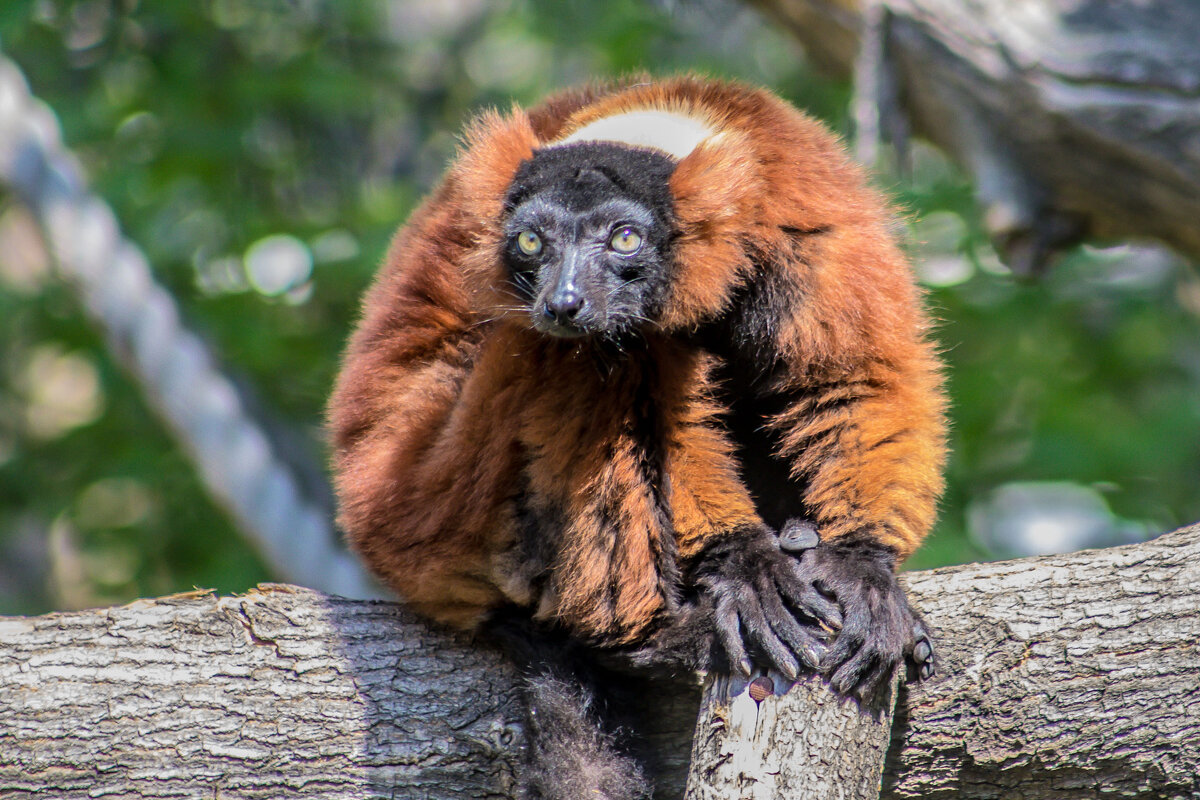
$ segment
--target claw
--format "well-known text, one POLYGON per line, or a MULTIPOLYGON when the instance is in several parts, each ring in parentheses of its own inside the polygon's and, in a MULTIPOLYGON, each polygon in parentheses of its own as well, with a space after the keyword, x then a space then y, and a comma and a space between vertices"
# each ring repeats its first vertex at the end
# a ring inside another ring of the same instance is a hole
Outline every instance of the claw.
POLYGON ((817 643, 816 647, 809 645, 802 646, 803 652, 797 655, 801 655, 807 667, 811 669, 817 669, 827 649, 824 645, 817 643))
POLYGON ((783 663, 776 663, 777 667, 784 676, 790 681, 795 681, 799 674, 799 665, 794 659, 790 659, 783 663))
POLYGON ((805 615, 811 618, 828 631, 838 631, 843 625, 842 612, 835 602, 818 592, 800 564, 793 563, 791 567, 791 581, 780 581, 780 588, 786 599, 805 615))

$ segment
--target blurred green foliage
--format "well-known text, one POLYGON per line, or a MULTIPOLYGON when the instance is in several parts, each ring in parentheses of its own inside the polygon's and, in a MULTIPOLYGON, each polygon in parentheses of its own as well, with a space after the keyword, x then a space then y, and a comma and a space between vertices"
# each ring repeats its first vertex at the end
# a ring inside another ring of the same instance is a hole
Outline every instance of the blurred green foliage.
MULTIPOLYGON (((91 180, 180 302, 189 325, 207 339, 227 370, 252 390, 265 417, 295 432, 315 462, 323 461, 321 410, 359 299, 393 230, 445 168, 465 119, 484 106, 534 102, 552 88, 636 70, 664 73, 688 70, 764 83, 846 133, 848 88, 810 74, 787 36, 741 5, 715 0, 676 3, 441 0, 342 2, 311 0, 200 0, 190 3, 140 3, 135 0, 8 0, 0 6, 0 49, 23 68, 35 94, 50 104, 91 180), (248 267, 253 246, 281 233, 295 238, 312 255, 313 269, 278 287, 264 286, 248 267)), ((984 241, 968 184, 934 152, 920 147, 911 176, 881 178, 913 221, 913 250, 940 320, 954 404, 953 457, 941 524, 913 567, 987 557, 965 533, 966 509, 996 487, 1015 480, 1069 480, 1101 488, 1117 513, 1159 531, 1200 517, 1200 282, 1194 270, 1154 253, 1079 250, 1042 283, 1023 285, 1006 274, 984 241)), ((58 607, 100 604, 202 586, 237 592, 271 576, 208 497, 187 463, 89 325, 72 293, 54 279, 15 200, 0 197, 0 612, 30 614, 58 607)))

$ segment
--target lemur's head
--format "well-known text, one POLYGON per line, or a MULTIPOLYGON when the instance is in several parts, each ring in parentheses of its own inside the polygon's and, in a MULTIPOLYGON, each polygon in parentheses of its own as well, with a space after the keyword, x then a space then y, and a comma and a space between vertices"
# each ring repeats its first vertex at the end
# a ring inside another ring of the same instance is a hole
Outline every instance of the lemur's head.
POLYGON ((507 195, 503 257, 518 294, 528 302, 533 327, 548 335, 565 338, 592 336, 615 338, 653 323, 668 283, 673 225, 672 200, 668 182, 677 162, 664 152, 612 142, 578 142, 543 148, 520 165, 507 195))

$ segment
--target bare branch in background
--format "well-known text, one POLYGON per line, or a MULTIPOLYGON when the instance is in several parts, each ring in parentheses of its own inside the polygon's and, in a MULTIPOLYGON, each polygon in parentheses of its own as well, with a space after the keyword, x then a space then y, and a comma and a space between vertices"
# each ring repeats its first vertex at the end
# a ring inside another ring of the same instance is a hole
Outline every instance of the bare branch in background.
MULTIPOLYGON (((910 127, 949 153, 974 176, 987 227, 1007 261, 1018 271, 1037 271, 1059 251, 1085 237, 1158 239, 1195 260, 1200 254, 1200 112, 1200 5, 1190 0, 1163 0, 1151 3, 1111 3, 1104 0, 1044 0, 1014 4, 1005 0, 755 0, 755 4, 786 24, 818 66, 836 74, 849 75, 855 67, 860 37, 878 52, 892 93, 879 95, 881 115, 900 114, 904 119, 881 128, 910 127), (878 32, 865 22, 880 19, 878 32)), ((878 85, 878 77, 866 76, 859 84, 878 85)))
POLYGON ((149 404, 159 413, 190 457, 209 490, 233 516, 273 570, 285 579, 350 597, 372 597, 378 593, 358 562, 340 546, 328 509, 307 495, 292 468, 280 458, 269 437, 249 414, 233 382, 221 372, 205 343, 183 325, 175 299, 155 280, 142 250, 123 236, 110 206, 87 189, 81 167, 65 148, 52 110, 31 96, 23 76, 12 62, 0 57, 0 181, 12 189, 35 215, 60 276, 76 290, 84 307, 102 329, 109 348, 138 381, 149 404))

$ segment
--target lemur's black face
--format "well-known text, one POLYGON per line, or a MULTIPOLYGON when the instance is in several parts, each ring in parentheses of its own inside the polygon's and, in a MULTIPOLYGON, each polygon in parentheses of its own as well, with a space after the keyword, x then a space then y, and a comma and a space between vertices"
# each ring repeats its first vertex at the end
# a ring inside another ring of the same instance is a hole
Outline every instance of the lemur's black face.
POLYGON ((668 280, 673 213, 668 181, 675 164, 666 154, 609 143, 591 142, 549 147, 522 164, 507 195, 504 257, 518 295, 528 302, 533 327, 549 335, 566 338, 597 336, 615 339, 654 322, 668 280))

